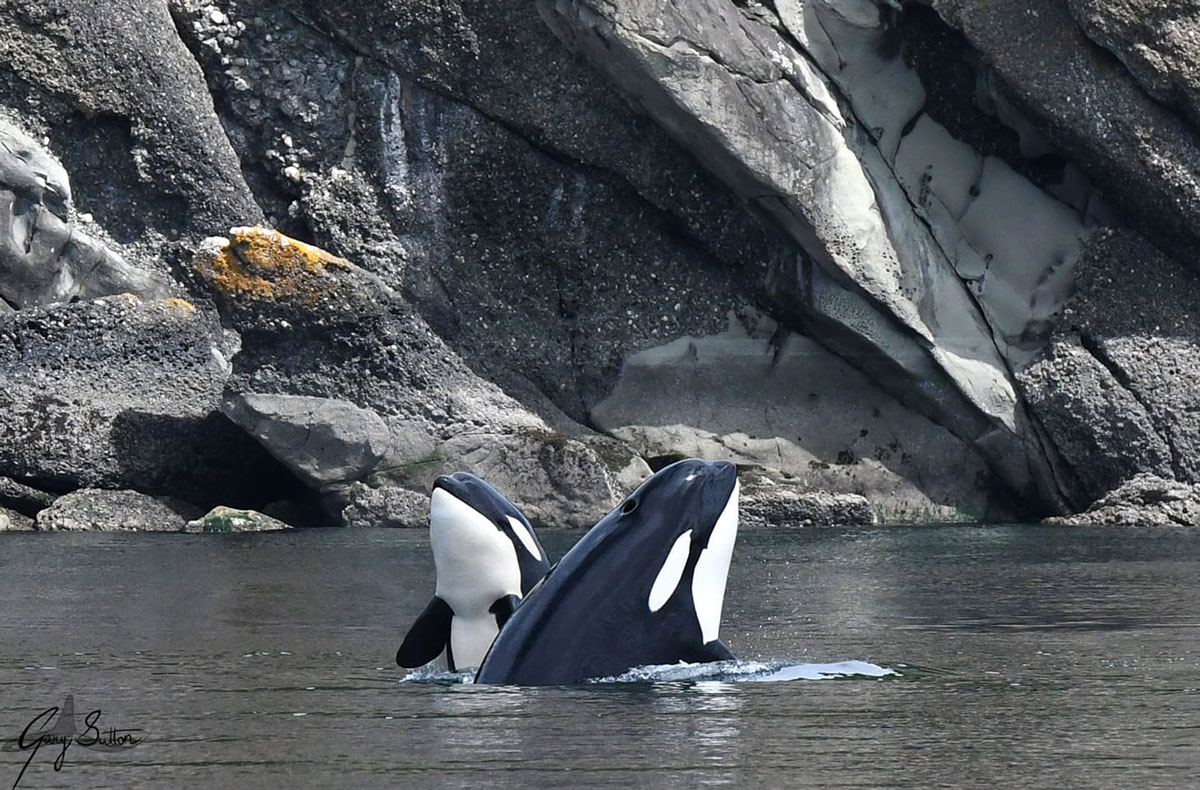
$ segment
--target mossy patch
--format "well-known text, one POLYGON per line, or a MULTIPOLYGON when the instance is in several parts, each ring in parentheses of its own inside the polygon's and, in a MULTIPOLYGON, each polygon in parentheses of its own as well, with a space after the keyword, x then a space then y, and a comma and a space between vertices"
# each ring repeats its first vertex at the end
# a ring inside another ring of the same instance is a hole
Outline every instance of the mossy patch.
POLYGON ((232 517, 225 515, 207 517, 203 522, 203 532, 208 533, 224 533, 233 532, 236 526, 232 517))
POLYGON ((447 459, 445 453, 441 447, 437 447, 423 456, 413 461, 391 467, 381 468, 371 474, 368 481, 370 485, 377 487, 424 475, 439 470, 445 466, 447 459))

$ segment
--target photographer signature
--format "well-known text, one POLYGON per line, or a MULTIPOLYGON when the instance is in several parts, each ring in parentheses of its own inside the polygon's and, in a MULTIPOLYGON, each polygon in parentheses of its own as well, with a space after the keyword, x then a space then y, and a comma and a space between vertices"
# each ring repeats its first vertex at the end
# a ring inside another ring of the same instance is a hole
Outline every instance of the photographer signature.
POLYGON ((106 752, 125 751, 141 743, 145 739, 137 735, 142 729, 121 729, 110 727, 101 730, 100 720, 102 713, 100 709, 95 709, 84 716, 85 727, 82 732, 77 729, 73 696, 69 694, 62 705, 48 708, 36 715, 16 737, 4 740, 0 748, 1 752, 20 752, 29 751, 29 755, 12 786, 15 790, 35 757, 43 747, 57 751, 52 767, 57 773, 63 767, 68 749, 73 745, 94 751, 106 752))

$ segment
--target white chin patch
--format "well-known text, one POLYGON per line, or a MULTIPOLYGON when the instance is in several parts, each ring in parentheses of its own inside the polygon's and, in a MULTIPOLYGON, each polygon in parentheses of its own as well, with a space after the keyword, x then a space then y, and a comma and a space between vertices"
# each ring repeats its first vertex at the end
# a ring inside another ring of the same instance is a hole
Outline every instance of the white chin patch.
POLYGON ((540 561, 542 557, 535 540, 527 527, 518 519, 508 514, 507 518, 512 528, 514 533, 529 553, 536 560, 540 561))
POLYGON ((468 617, 478 613, 485 613, 495 600, 509 594, 520 595, 520 573, 515 546, 500 527, 470 506, 443 489, 437 488, 431 493, 430 512, 430 542, 437 574, 437 595, 449 604, 457 615, 468 617))
POLYGON ((740 484, 735 482, 734 488, 710 535, 707 547, 701 551, 693 572, 692 589, 693 604, 702 634, 703 642, 707 643, 718 638, 727 576, 738 529, 738 508, 740 484))
POLYGON ((453 537, 458 540, 478 536, 475 540, 492 534, 499 529, 488 519, 469 505, 443 489, 435 488, 431 494, 429 515, 431 534, 434 540, 453 537))
POLYGON ((678 585, 684 572, 690 551, 692 530, 688 530, 679 536, 676 540, 656 577, 649 594, 648 605, 650 613, 656 612, 664 605, 674 592, 678 585))

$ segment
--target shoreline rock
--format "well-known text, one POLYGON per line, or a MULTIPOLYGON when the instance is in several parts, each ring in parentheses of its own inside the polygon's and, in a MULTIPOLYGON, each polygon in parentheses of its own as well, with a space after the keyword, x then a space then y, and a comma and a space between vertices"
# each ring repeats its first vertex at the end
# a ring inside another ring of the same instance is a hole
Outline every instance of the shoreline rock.
POLYGON ((759 471, 746 471, 739 473, 742 489, 739 509, 742 524, 747 527, 787 528, 847 526, 873 526, 879 523, 875 510, 867 498, 860 495, 836 493, 810 489, 793 481, 759 471))
POLYGON ((23 514, 13 510, 0 506, 0 532, 34 531, 34 520, 23 514))
POLYGON ((34 528, 39 531, 107 531, 178 532, 183 530, 186 521, 185 514, 193 513, 195 508, 179 502, 170 503, 162 498, 149 496, 133 490, 109 490, 85 488, 58 497, 53 504, 37 514, 34 528))
POLYGON ((1100 498, 1085 511, 1072 516, 1047 518, 1043 523, 1056 526, 1091 526, 1114 525, 1145 526, 1200 526, 1200 484, 1188 484, 1166 479, 1147 473, 1140 473, 1100 498))
MULTIPOLYGON (((0 6, 0 154, 0 475, 49 492, 101 486, 300 515, 314 523, 413 523, 432 474, 461 467, 499 478, 540 522, 585 525, 644 475, 647 456, 722 456, 794 476, 810 489, 865 496, 880 519, 1040 517, 1084 510, 1139 473, 1200 485, 1200 276, 1195 253, 1200 214, 1200 82, 1194 78, 1200 18, 1144 0, 1057 0, 1035 14, 1019 1, 705 0, 666 6, 643 0, 534 0, 521 4, 454 4, 435 13, 416 0, 374 6, 331 0, 299 16, 284 0, 141 0, 115 7, 61 0, 49 15, 35 4, 0 6)), ((34 516, 41 495, 3 493, 0 506, 34 516)))
POLYGON ((188 522, 178 531, 190 533, 237 533, 292 530, 296 527, 257 511, 218 506, 199 518, 188 522))

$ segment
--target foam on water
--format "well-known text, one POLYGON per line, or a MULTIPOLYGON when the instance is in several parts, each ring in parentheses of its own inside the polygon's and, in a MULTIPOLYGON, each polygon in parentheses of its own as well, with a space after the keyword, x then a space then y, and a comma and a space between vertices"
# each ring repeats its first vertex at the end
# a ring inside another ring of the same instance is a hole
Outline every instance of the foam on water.
POLYGON ((638 667, 614 677, 601 678, 589 682, 597 683, 616 682, 686 682, 715 680, 729 682, 771 682, 801 680, 824 680, 858 676, 875 678, 898 674, 895 670, 858 660, 829 663, 797 663, 750 661, 732 661, 691 664, 684 663, 638 667))
POLYGON ((473 684, 475 671, 473 670, 454 672, 444 670, 417 669, 404 676, 399 682, 404 683, 417 683, 439 685, 473 684))
MULTIPOLYGON (((681 683, 707 681, 750 682, 813 681, 855 677, 874 678, 900 675, 896 670, 859 660, 824 663, 800 663, 752 661, 737 661, 651 665, 633 668, 619 675, 588 680, 589 684, 624 683, 681 683)), ((416 670, 403 677, 400 682, 442 685, 472 684, 474 672, 459 672, 416 670)))

